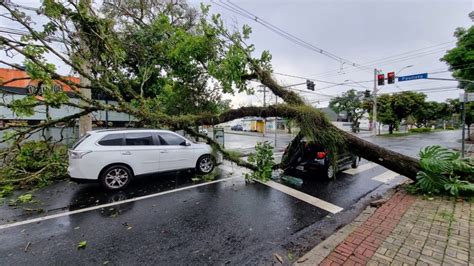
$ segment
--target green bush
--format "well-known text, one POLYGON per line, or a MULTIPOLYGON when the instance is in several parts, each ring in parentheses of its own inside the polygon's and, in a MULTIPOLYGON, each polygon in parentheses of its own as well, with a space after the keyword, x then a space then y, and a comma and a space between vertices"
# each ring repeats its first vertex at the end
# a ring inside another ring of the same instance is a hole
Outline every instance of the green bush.
POLYGON ((423 133, 430 132, 431 130, 431 128, 413 128, 408 131, 411 133, 423 133))
POLYGON ((474 158, 461 158, 460 153, 448 150, 439 146, 430 146, 420 150, 420 162, 421 170, 417 174, 417 181, 415 185, 416 190, 424 193, 433 194, 449 194, 455 196, 462 194, 474 194, 474 184, 470 183, 474 180, 474 158))
POLYGON ((266 141, 262 143, 262 142, 257 143, 256 147, 256 153, 249 154, 248 161, 256 165, 258 170, 253 172, 249 174, 245 174, 246 182, 253 182, 254 179, 265 182, 271 179, 273 168, 274 163, 273 152, 273 147, 266 141))
POLYGON ((44 186, 56 180, 62 179, 67 176, 67 149, 65 145, 57 146, 45 141, 29 141, 22 144, 18 147, 13 148, 3 152, 2 156, 4 160, 3 166, 0 170, 0 186, 10 185, 8 186, 34 187, 32 186, 40 187, 44 186))
POLYGON ((452 126, 448 126, 447 125, 446 130, 453 130, 456 129, 452 126))

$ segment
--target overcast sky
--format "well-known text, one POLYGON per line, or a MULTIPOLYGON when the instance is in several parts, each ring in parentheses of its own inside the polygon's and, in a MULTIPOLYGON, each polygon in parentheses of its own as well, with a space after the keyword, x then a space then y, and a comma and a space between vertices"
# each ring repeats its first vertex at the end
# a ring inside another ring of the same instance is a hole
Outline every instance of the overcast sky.
MULTIPOLYGON (((374 67, 386 73, 392 71, 396 72, 410 65, 414 65, 401 71, 398 76, 429 72, 438 72, 447 70, 446 64, 438 60, 456 43, 453 33, 457 27, 469 27, 473 24, 468 15, 473 9, 474 1, 464 0, 435 1, 431 0, 353 1, 289 1, 242 1, 234 0, 235 4, 283 30, 288 32, 313 45, 344 59, 364 66, 357 69, 300 46, 285 39, 252 20, 246 18, 206 1, 213 6, 211 11, 221 13, 228 26, 248 24, 254 29, 249 42, 255 44, 258 52, 269 50, 273 56, 272 64, 275 72, 289 74, 321 80, 316 82, 316 92, 328 95, 337 95, 351 88, 350 86, 337 86, 321 89, 331 85, 322 81, 340 83, 358 81, 369 81, 354 84, 354 88, 364 90, 363 86, 373 89, 374 67)), ((431 80, 402 82, 382 87, 380 92, 394 92, 404 90, 416 90, 451 86, 456 87, 457 83, 431 80)), ((259 94, 255 96, 238 95, 232 98, 235 106, 252 104, 262 105, 263 95, 259 94)), ((459 91, 427 92, 429 100, 444 101, 446 98, 459 98, 459 91)), ((310 93, 302 93, 308 101, 322 101, 318 106, 326 106, 328 97, 310 93)), ((306 80, 275 75, 283 84, 303 83, 306 80)), ((31 6, 39 6, 39 0, 14 0, 13 2, 31 6)), ((433 77, 451 78, 449 72, 429 75, 433 77)), ((305 84, 295 88, 306 90, 305 84)), ((190 1, 196 6, 202 1, 190 1)), ((0 26, 10 26, 1 21, 0 26)))

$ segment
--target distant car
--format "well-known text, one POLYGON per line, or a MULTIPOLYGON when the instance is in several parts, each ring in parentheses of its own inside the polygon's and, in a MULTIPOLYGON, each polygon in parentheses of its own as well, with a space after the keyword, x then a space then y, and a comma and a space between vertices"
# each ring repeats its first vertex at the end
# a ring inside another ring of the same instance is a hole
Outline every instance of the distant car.
POLYGON ((201 128, 199 131, 199 133, 206 135, 208 134, 208 130, 205 128, 201 128))
POLYGON ((330 150, 317 144, 308 142, 304 138, 299 144, 299 146, 290 155, 288 147, 285 151, 283 157, 287 162, 287 166, 286 170, 297 170, 305 172, 315 172, 320 173, 325 177, 331 179, 335 177, 337 172, 344 170, 351 167, 353 168, 357 168, 361 158, 350 152, 340 152, 336 158, 337 162, 337 166, 336 167, 331 163, 334 155, 330 150))
POLYGON ((202 174, 208 174, 214 169, 215 165, 222 161, 221 155, 213 156, 212 149, 208 144, 194 143, 176 133, 166 130, 100 130, 88 132, 69 150, 69 163, 68 172, 72 180, 80 182, 93 181, 99 182, 106 190, 118 190, 127 186, 135 176, 185 169, 193 169, 202 174))
POLYGON ((242 125, 238 124, 233 126, 232 125, 231 130, 236 131, 243 131, 243 129, 242 125))

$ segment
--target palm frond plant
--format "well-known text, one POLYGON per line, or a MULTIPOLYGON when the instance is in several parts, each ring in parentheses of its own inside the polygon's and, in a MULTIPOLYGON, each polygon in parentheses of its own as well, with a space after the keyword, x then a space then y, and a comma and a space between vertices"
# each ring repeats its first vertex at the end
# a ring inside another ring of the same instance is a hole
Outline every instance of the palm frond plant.
POLYGON ((458 196, 461 194, 467 194, 474 193, 474 184, 470 182, 474 180, 474 162, 473 158, 461 158, 460 153, 459 152, 451 151, 440 146, 428 146, 420 151, 420 162, 421 170, 417 174, 417 181, 415 185, 418 191, 430 194, 435 194, 446 193, 454 196, 458 196))

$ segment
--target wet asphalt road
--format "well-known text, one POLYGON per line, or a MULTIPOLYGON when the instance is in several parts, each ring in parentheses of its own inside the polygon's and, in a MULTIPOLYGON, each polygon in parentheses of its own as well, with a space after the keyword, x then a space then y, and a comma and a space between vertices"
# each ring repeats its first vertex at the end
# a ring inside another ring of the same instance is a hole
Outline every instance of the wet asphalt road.
MULTIPOLYGON (((45 265, 56 264, 147 264, 246 264, 269 263, 275 261, 274 253, 278 253, 286 260, 304 253, 337 228, 350 221, 363 206, 358 206, 363 201, 380 194, 401 181, 402 176, 385 183, 371 179, 386 172, 385 168, 377 166, 353 175, 340 173, 335 181, 327 181, 314 174, 297 174, 304 182, 297 190, 344 208, 342 212, 333 214, 262 184, 245 184, 239 168, 231 168, 226 164, 218 178, 231 178, 224 181, 192 188, 194 174, 182 172, 150 176, 138 179, 125 191, 112 193, 104 191, 94 184, 80 185, 61 183, 49 188, 35 192, 35 198, 40 200, 39 206, 45 210, 39 214, 26 214, 22 208, 13 209, 3 206, 0 210, 8 219, 0 219, 0 224, 4 224, 78 210, 89 207, 99 206, 92 210, 37 222, 0 229, 0 265, 25 264, 45 265), (103 208, 100 205, 183 188, 188 189, 103 208), (80 241, 88 241, 85 249, 76 249, 80 241)), ((450 147, 458 145, 456 138, 457 131, 393 138, 368 138, 369 141, 380 143, 405 154, 416 155, 422 146, 438 144, 450 147)))

